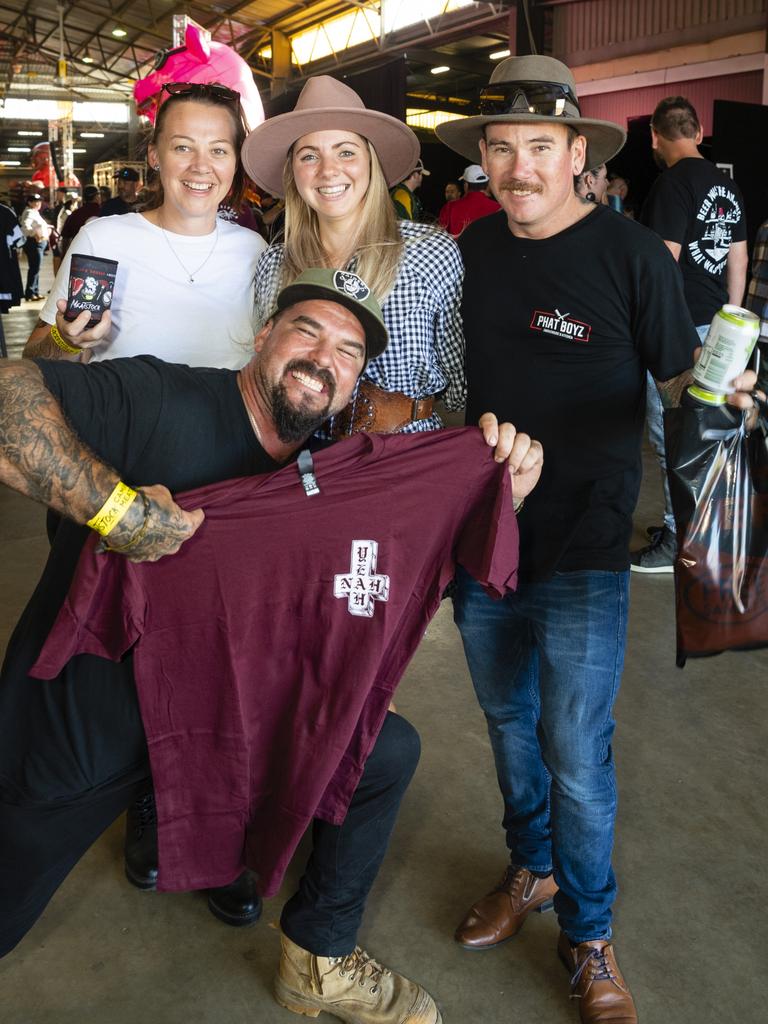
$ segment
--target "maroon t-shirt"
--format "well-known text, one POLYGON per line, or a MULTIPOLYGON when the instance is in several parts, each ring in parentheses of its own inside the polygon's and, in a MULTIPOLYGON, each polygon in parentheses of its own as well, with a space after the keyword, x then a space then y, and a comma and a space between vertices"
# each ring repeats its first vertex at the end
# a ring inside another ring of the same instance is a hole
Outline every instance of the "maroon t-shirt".
POLYGON ((263 894, 274 895, 300 838, 313 816, 341 824, 384 719, 390 700, 459 562, 495 596, 516 586, 518 544, 509 473, 496 462, 477 427, 409 435, 357 435, 313 456, 320 493, 308 497, 293 463, 277 472, 200 488, 177 498, 184 509, 204 508, 206 521, 177 554, 155 563, 133 564, 117 554, 97 555, 95 534, 84 549, 71 590, 31 674, 39 678, 53 678, 73 655, 86 652, 117 661, 133 646, 133 666, 154 781, 158 813, 159 889, 184 891, 228 884, 246 865, 256 871, 263 894))

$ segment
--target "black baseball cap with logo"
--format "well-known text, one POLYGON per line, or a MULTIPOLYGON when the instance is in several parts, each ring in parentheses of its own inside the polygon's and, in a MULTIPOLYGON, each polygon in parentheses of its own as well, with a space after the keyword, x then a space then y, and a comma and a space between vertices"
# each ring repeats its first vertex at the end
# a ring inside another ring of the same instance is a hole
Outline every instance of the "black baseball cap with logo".
POLYGON ((140 175, 134 168, 124 167, 116 171, 113 178, 120 180, 137 182, 141 180, 140 175))

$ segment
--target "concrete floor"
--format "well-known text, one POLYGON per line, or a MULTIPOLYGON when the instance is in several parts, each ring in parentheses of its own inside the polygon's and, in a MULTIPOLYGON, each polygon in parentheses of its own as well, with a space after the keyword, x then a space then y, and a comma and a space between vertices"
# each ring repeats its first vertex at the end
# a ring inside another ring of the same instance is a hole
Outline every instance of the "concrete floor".
MULTIPOLYGON (((766 813, 765 721, 768 710, 768 652, 725 655, 675 669, 672 578, 633 577, 628 661, 617 709, 616 753, 621 797, 614 862, 621 889, 615 916, 615 937, 621 965, 634 993, 643 1024, 751 1024, 764 1018, 768 993, 765 859, 766 813)), ((420 980, 439 999, 447 1024, 575 1024, 578 1010, 568 999, 567 975, 555 957, 557 926, 553 914, 531 916, 519 938, 492 952, 469 954, 452 942, 452 931, 468 905, 495 882, 505 863, 498 795, 484 723, 473 696, 459 639, 446 604, 441 607, 398 692, 398 709, 422 732, 423 754, 366 915, 360 942, 386 963, 420 980)), ((15 952, 0 963, 0 1023, 8 1024, 133 1024, 138 1018, 154 1024, 284 1024, 296 1018, 273 1002, 269 987, 278 956, 278 935, 270 926, 297 877, 306 849, 296 859, 281 896, 268 902, 259 925, 239 932, 213 919, 201 894, 163 895, 138 893, 122 877, 120 821, 95 845, 63 885, 39 923, 15 952)), ((0 642, 3 646, 46 556, 42 509, 0 488, 3 557, 0 566, 0 642)), ((658 520, 660 499, 652 459, 647 455, 648 478, 636 519, 639 527, 658 520)), ((24 308, 3 319, 25 337, 37 313, 24 308)))

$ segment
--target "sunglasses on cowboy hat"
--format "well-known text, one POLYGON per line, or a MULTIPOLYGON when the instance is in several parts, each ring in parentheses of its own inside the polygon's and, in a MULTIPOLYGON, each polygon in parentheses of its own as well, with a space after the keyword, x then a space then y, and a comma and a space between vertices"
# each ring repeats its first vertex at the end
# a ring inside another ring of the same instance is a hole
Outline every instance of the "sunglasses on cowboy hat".
POLYGON ((627 134, 618 124, 581 116, 574 77, 565 65, 551 57, 530 55, 505 59, 494 70, 488 86, 483 89, 479 98, 479 115, 445 122, 436 128, 436 134, 446 145, 473 161, 479 157, 479 144, 487 124, 537 122, 560 123, 572 127, 587 140, 586 166, 592 167, 608 161, 622 148, 627 134))

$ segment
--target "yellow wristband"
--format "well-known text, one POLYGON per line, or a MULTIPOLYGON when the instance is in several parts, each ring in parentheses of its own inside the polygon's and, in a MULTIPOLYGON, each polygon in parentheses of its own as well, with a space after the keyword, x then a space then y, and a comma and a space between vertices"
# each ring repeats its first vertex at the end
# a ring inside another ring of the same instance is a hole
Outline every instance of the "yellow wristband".
POLYGON ((75 354, 81 353, 82 349, 70 345, 62 336, 55 324, 51 324, 50 327, 50 334, 53 341, 59 348, 68 353, 75 354))
POLYGON ((94 516, 88 521, 86 525, 104 537, 108 536, 111 531, 121 520, 136 497, 138 492, 121 482, 118 483, 104 504, 94 516))

